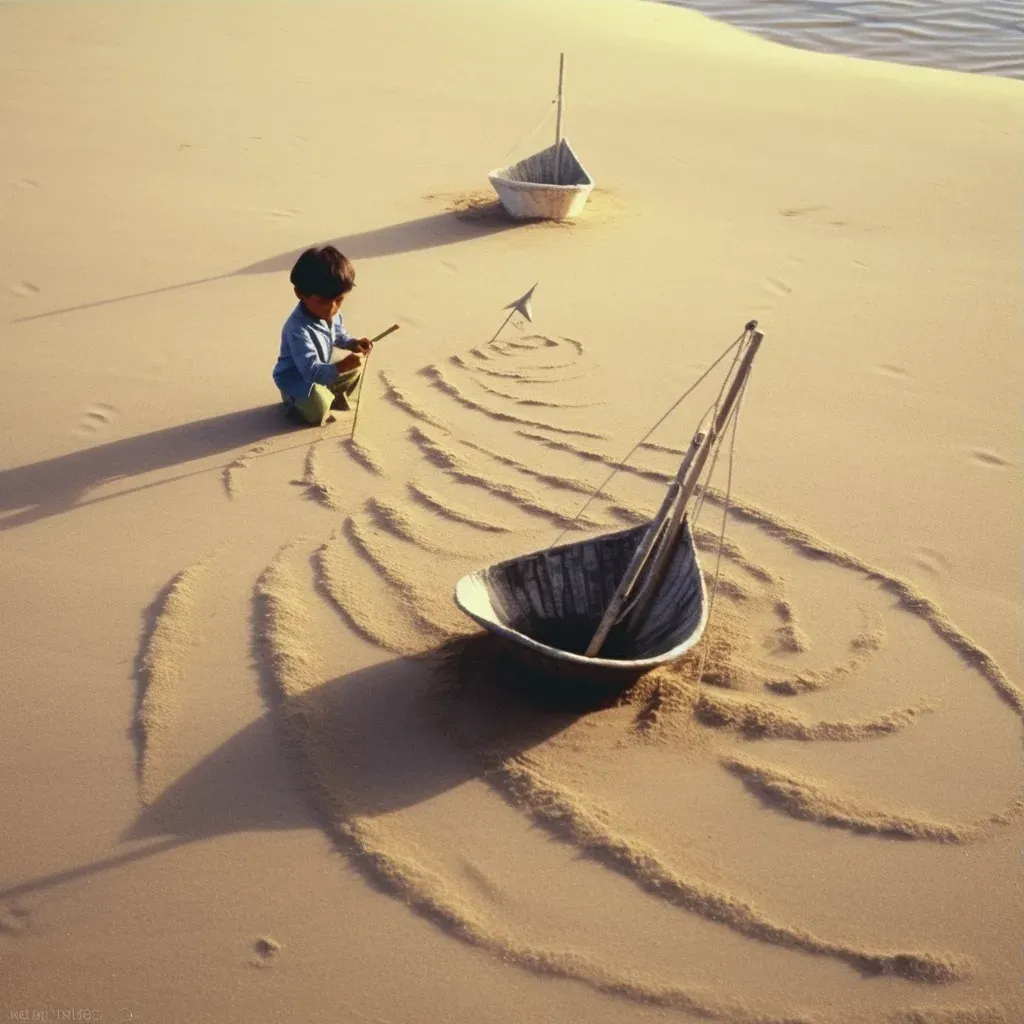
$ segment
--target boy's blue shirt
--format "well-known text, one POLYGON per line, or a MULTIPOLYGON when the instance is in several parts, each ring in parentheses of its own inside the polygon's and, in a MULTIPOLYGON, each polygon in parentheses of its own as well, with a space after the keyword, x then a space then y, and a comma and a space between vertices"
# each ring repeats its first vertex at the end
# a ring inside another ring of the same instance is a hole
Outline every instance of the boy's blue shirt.
POLYGON ((280 353, 273 371, 274 382, 280 390, 295 398, 308 398, 315 382, 326 386, 337 378, 339 371, 330 361, 334 347, 352 349, 353 338, 345 331, 341 312, 337 313, 330 324, 309 315, 299 302, 282 327, 280 353))

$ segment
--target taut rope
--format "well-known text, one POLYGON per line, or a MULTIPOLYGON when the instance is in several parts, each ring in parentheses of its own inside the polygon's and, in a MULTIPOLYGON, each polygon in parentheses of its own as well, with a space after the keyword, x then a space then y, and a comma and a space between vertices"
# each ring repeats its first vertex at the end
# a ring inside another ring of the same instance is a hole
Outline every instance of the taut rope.
MULTIPOLYGON (((739 356, 739 346, 748 332, 745 328, 743 333, 718 357, 684 394, 680 396, 635 445, 626 454, 587 500, 574 517, 562 530, 549 547, 555 546, 572 526, 579 520, 593 501, 600 496, 606 486, 640 447, 675 410, 710 374, 721 361, 736 348, 733 365, 739 356)), ((717 409, 721 396, 721 391, 713 407, 717 409)), ((730 368, 730 374, 726 376, 727 381, 732 371, 730 368)))

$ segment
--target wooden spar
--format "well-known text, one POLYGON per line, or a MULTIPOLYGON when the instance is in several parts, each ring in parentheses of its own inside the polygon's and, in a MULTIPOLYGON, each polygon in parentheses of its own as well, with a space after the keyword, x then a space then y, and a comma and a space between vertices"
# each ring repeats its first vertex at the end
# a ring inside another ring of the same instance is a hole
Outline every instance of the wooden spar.
POLYGON ((651 569, 635 602, 627 623, 629 629, 635 629, 661 584, 664 573, 676 549, 687 505, 695 489, 712 448, 727 424, 735 402, 748 376, 753 359, 763 338, 754 326, 748 326, 749 338, 746 350, 713 424, 693 458, 688 454, 689 465, 684 478, 680 480, 680 490, 673 516, 664 533, 657 551, 653 557, 651 569))
POLYGON ((686 511, 687 505, 713 446, 714 434, 710 433, 704 437, 689 466, 686 478, 680 485, 680 494, 671 519, 664 532, 659 546, 652 559, 651 568, 634 602, 627 621, 627 627, 632 630, 637 628, 640 620, 660 587, 664 573, 676 549, 686 511))
MULTIPOLYGON (((354 437, 358 416, 362 387, 366 374, 366 369, 368 362, 370 353, 367 353, 367 358, 363 365, 363 371, 360 376, 356 400, 355 411, 349 440, 351 441, 354 437)), ((384 338, 400 328, 400 325, 396 323, 371 339, 370 340, 371 345, 384 338)))
POLYGON ((751 321, 747 328, 750 335, 748 347, 728 393, 723 403, 715 422, 713 432, 716 436, 724 429, 733 405, 740 391, 748 376, 753 359, 763 339, 763 335, 756 330, 756 321, 751 321))
POLYGON ((681 484, 691 463, 704 441, 705 436, 702 428, 695 435, 659 510, 642 542, 636 550, 603 616, 596 632, 585 652, 586 657, 596 657, 617 620, 660 537, 681 489, 681 484))
POLYGON ((643 540, 634 553, 624 575, 617 588, 585 653, 586 657, 596 657, 616 622, 620 612, 659 537, 679 488, 677 483, 673 482, 658 513, 643 540))
POLYGON ((554 184, 560 184, 561 146, 563 127, 563 93, 564 71, 564 52, 560 54, 556 120, 556 133, 554 175, 554 184))

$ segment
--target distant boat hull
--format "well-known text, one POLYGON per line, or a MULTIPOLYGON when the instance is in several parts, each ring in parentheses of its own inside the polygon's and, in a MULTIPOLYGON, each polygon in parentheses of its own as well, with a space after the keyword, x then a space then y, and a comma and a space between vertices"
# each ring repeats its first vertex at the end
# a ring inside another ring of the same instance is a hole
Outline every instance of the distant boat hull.
POLYGON ((649 670, 678 659, 700 640, 706 624, 707 609, 704 583, 688 523, 644 619, 633 633, 621 624, 612 629, 599 657, 586 658, 582 653, 590 642, 632 556, 643 539, 650 523, 634 528, 514 558, 468 574, 458 581, 454 592, 457 605, 477 623, 501 640, 518 659, 545 677, 595 689, 624 688, 649 670))
POLYGON ((582 211, 595 184, 582 165, 566 139, 557 146, 553 145, 511 166, 491 170, 488 177, 507 213, 515 219, 539 219, 564 220, 577 217, 582 211), (559 150, 561 154, 558 170, 558 182, 555 177, 556 154, 559 150))

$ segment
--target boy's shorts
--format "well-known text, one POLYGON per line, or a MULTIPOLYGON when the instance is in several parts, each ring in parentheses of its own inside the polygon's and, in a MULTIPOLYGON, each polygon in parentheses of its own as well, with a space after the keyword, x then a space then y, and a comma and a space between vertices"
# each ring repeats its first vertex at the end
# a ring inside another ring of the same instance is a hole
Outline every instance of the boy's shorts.
POLYGON ((296 398, 281 391, 286 411, 296 413, 302 420, 311 425, 322 426, 327 420, 332 409, 347 411, 352 408, 347 398, 357 386, 361 373, 361 367, 341 373, 330 385, 313 384, 312 390, 308 398, 296 398))

